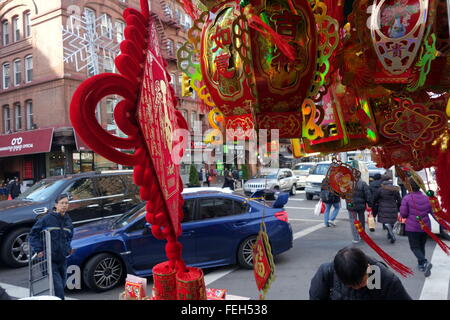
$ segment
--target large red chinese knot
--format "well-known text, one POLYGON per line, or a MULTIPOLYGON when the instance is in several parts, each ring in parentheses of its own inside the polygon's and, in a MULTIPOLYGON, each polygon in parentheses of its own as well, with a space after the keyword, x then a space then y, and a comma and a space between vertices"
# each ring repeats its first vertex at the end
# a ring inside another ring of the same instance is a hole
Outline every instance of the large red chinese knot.
POLYGON ((254 129, 279 129, 279 138, 300 137, 302 133, 302 123, 301 106, 310 89, 316 68, 318 39, 313 12, 307 0, 293 1, 294 10, 285 2, 277 1, 253 2, 245 7, 242 7, 234 1, 225 2, 213 8, 202 29, 201 44, 201 67, 204 80, 213 101, 225 116, 225 128, 237 130, 254 129), (288 47, 281 46, 284 40, 288 47))

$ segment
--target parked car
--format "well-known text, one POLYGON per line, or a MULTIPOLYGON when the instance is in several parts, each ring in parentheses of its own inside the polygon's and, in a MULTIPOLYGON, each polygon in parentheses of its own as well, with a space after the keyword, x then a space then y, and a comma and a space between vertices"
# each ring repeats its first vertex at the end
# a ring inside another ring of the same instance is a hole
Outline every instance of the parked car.
MULTIPOLYGON (((190 188, 183 191, 184 203, 184 218, 182 222, 182 235, 178 238, 183 247, 183 259, 187 265, 205 268, 236 264, 249 269, 253 268, 252 249, 259 231, 263 213, 273 255, 278 255, 293 247, 293 235, 287 213, 281 208, 274 208, 253 200, 247 200, 244 196, 231 192, 225 192, 217 188, 190 188)), ((108 290, 121 283, 127 273, 143 277, 150 276, 153 266, 167 260, 165 249, 166 241, 154 239, 145 218, 145 205, 140 204, 126 214, 118 218, 91 223, 75 229, 72 245, 74 251, 68 259, 68 265, 78 265, 82 270, 82 280, 87 287, 96 291, 108 290)))
POLYGON ((75 227, 90 222, 113 216, 118 216, 126 212, 141 202, 138 189, 132 182, 132 170, 118 171, 93 172, 61 176, 49 177, 38 182, 14 200, 0 201, 0 260, 9 267, 22 267, 28 264, 28 249, 27 240, 29 231, 39 216, 48 212, 53 208, 56 197, 62 193, 68 193, 70 197, 70 205, 68 213, 73 221, 75 227))
POLYGON ((297 188, 297 180, 294 174, 291 169, 282 168, 278 169, 274 169, 272 168, 268 169, 262 168, 260 174, 254 178, 247 181, 244 185, 243 189, 245 194, 250 195, 259 190, 268 189, 273 189, 279 191, 285 191, 290 192, 291 195, 295 195, 297 188))
POLYGON ((292 169, 293 172, 297 179, 297 188, 305 188, 306 184, 306 180, 310 173, 310 172, 316 164, 315 162, 304 162, 302 163, 297 163, 292 169))
POLYGON ((375 162, 369 162, 367 163, 366 164, 368 169, 369 175, 369 180, 372 181, 375 174, 385 175, 386 169, 377 167, 375 162))
POLYGON ((307 200, 312 200, 315 195, 320 196, 321 186, 322 182, 326 175, 331 164, 331 161, 323 161, 325 162, 320 162, 316 164, 316 166, 311 169, 310 173, 306 179, 305 186, 305 196, 307 200))

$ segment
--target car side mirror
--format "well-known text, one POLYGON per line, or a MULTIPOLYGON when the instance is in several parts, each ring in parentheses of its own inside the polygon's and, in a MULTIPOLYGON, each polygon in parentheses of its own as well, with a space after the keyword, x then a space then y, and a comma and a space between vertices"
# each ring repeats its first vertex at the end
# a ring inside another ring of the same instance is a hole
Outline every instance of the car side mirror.
POLYGON ((142 235, 150 235, 151 233, 151 226, 148 222, 146 223, 145 224, 144 229, 142 233, 142 235))

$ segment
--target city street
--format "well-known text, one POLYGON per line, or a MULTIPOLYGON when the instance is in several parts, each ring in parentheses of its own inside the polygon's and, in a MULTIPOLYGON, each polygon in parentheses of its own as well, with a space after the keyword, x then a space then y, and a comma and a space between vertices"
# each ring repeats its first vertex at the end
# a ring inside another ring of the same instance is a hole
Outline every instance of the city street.
MULTIPOLYGON (((294 232, 294 247, 290 250, 275 258, 276 268, 276 278, 268 292, 267 299, 281 300, 301 300, 310 298, 308 294, 311 279, 319 266, 325 262, 331 261, 338 250, 352 244, 352 240, 347 210, 341 209, 337 219, 337 227, 326 228, 320 217, 314 216, 313 209, 318 200, 306 201, 304 192, 298 191, 297 195, 291 197, 285 208, 289 215, 289 219, 294 232)), ((374 241, 394 258, 413 269, 415 274, 405 279, 400 277, 406 289, 413 299, 428 299, 445 300, 449 299, 450 269, 450 260, 434 242, 429 239, 426 249, 427 257, 433 264, 432 275, 426 279, 422 273, 418 271, 416 266, 417 262, 409 248, 407 238, 398 236, 396 244, 390 244, 379 223, 375 232, 368 232, 374 241)), ((228 294, 243 299, 258 299, 259 294, 256 288, 252 270, 239 269, 236 265, 211 269, 204 269, 206 285, 212 288, 224 288, 228 290, 228 294)), ((23 296, 28 296, 28 268, 10 269, 0 265, 0 285, 7 289, 10 295, 23 296)), ((117 300, 124 287, 118 287, 110 291, 102 293, 97 293, 86 290, 66 291, 67 299, 94 300, 117 300)), ((363 250, 366 254, 378 258, 374 251, 362 242, 355 245, 363 250)), ((148 290, 151 291, 152 281, 148 278, 148 290)))

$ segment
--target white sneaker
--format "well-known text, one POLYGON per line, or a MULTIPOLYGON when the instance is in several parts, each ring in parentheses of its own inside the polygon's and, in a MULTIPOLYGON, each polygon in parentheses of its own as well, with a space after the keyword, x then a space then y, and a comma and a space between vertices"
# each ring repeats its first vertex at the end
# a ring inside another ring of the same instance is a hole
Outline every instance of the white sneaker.
POLYGON ((335 222, 330 220, 329 222, 328 222, 331 226, 336 227, 336 223, 335 222))

